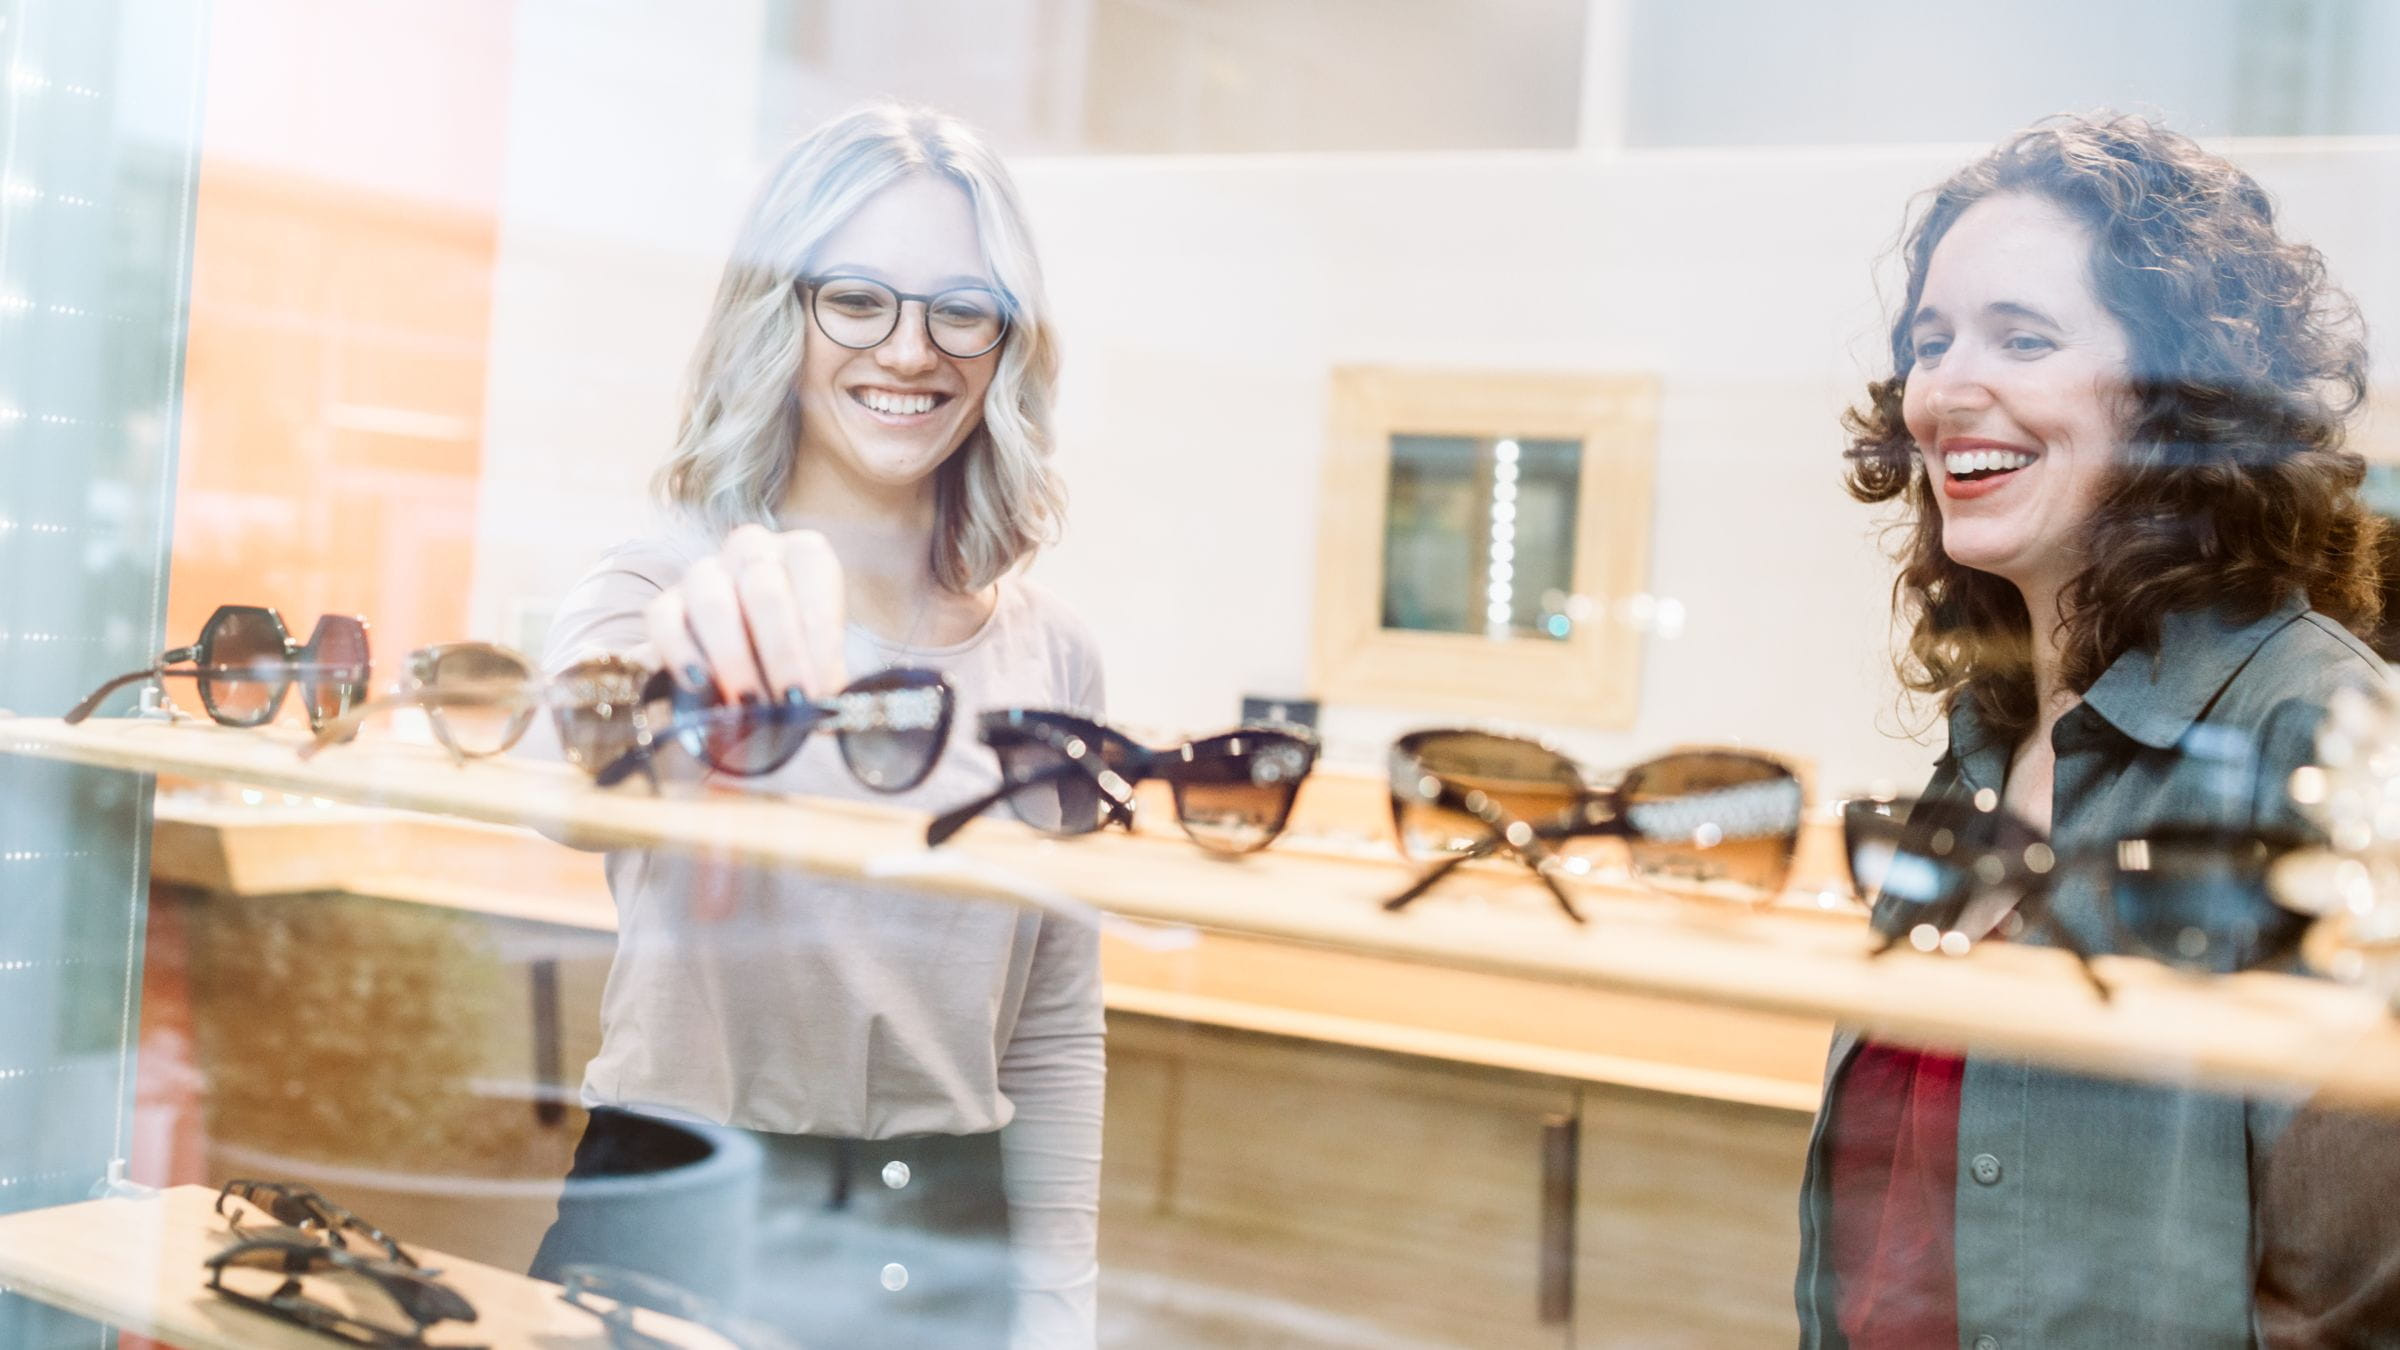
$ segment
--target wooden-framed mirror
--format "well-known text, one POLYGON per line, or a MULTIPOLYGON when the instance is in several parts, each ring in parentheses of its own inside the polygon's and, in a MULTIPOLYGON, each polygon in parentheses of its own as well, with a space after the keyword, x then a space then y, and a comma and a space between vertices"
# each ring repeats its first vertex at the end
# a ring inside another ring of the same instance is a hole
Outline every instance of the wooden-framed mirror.
POLYGON ((1649 376, 1491 374, 1356 367, 1333 372, 1319 539, 1313 682, 1321 699, 1515 720, 1599 727, 1630 726, 1637 708, 1657 416, 1657 381, 1649 376))

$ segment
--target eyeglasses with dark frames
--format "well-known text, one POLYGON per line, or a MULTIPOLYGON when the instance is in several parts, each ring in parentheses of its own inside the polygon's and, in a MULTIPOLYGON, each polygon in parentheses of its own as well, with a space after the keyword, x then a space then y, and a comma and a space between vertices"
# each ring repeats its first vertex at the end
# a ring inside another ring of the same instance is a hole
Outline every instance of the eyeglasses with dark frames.
POLYGON ((928 295, 902 292, 877 279, 851 275, 801 277, 794 285, 820 332, 836 345, 855 350, 873 349, 889 339, 897 329, 905 303, 922 304, 927 335, 935 347, 955 359, 970 360, 990 352, 1004 340, 1012 324, 1012 307, 1000 291, 980 286, 956 287, 928 295))
POLYGON ((347 1249, 350 1236, 359 1237, 381 1249, 385 1258, 432 1275, 438 1273, 425 1265, 384 1232, 307 1184, 236 1178, 223 1185, 214 1207, 235 1234, 247 1234, 250 1228, 242 1213, 242 1201, 264 1212, 284 1228, 320 1237, 334 1246, 347 1249))
POLYGON ((469 642, 424 647, 409 654, 407 681, 395 692, 355 707, 299 751, 304 759, 352 736, 364 720, 398 708, 415 707, 424 713, 437 741, 459 762, 501 754, 517 745, 542 709, 548 709, 568 761, 595 775, 641 744, 647 732, 651 706, 668 698, 670 683, 660 674, 612 655, 581 660, 545 680, 522 654, 496 644, 469 642))
POLYGON ((1858 894, 1870 904, 1870 926, 1880 939, 1877 956, 1904 944, 1920 952, 1964 955, 1981 941, 2030 939, 2070 951, 2098 994, 2110 993, 2090 963, 2101 952, 2140 956, 2191 972, 2224 975, 2293 959, 2314 917, 2276 901, 2268 877, 2276 861, 2307 843, 2296 836, 2204 824, 2160 826, 2136 837, 2061 854, 2033 827, 2001 808, 1962 800, 1860 799, 1843 803, 1844 846, 1858 894), (2061 897, 2070 893, 2090 900, 2093 921, 2080 930, 2061 916, 2061 897))
POLYGON ((680 1350, 685 1342, 669 1341, 637 1327, 637 1310, 646 1309, 712 1330, 737 1350, 798 1350, 794 1343, 771 1328, 726 1313, 679 1286, 629 1270, 599 1265, 570 1265, 562 1268, 562 1301, 600 1318, 614 1350, 680 1350))
POLYGON ((1694 750, 1660 756, 1625 769, 1612 786, 1594 788, 1576 762, 1535 740, 1479 730, 1441 729, 1411 733, 1394 744, 1389 763, 1391 811, 1402 854, 1426 867, 1416 882, 1384 903, 1389 911, 1408 906, 1466 862, 1505 853, 1532 868, 1569 919, 1586 921, 1557 874, 1590 870, 1590 861, 1572 854, 1579 841, 1613 839, 1621 842, 1632 877, 1660 889, 1696 891, 1755 901, 1780 893, 1789 875, 1805 807, 1805 791, 1791 768, 1772 758, 1742 751, 1694 750))
POLYGON ((926 833, 928 847, 940 846, 980 814, 1004 800, 1025 824, 1052 835, 1073 836, 1095 832, 1111 822, 1132 829, 1135 785, 1155 778, 1170 785, 1178 823, 1195 843, 1216 853, 1241 854, 1264 848, 1284 830, 1300 786, 1314 768, 1319 743, 1308 729, 1288 724, 1254 725, 1160 749, 1144 747, 1111 727, 1078 715, 1046 710, 1012 709, 984 713, 978 731, 999 758, 1003 779, 996 789, 933 820, 926 833))
POLYGON ((478 1313, 465 1297, 420 1267, 348 1252, 297 1229, 280 1228, 253 1232, 207 1259, 208 1289, 224 1299, 302 1328, 372 1350, 423 1350, 425 1331, 444 1321, 476 1322, 478 1313), (305 1277, 345 1280, 374 1290, 409 1322, 405 1327, 369 1320, 343 1307, 310 1296, 305 1277), (256 1293, 227 1282, 228 1271, 245 1268, 268 1270, 285 1276, 269 1293, 256 1293))
POLYGON ((660 686, 672 709, 661 727, 643 723, 633 746, 598 771, 594 782, 608 788, 636 771, 647 771, 660 744, 672 742, 712 769, 735 776, 761 776, 778 771, 798 754, 811 734, 821 729, 832 732, 842 759, 854 778, 876 792, 897 793, 916 787, 932 773, 947 743, 956 704, 952 687, 938 671, 895 666, 858 679, 828 700, 812 700, 796 695, 777 701, 725 702, 712 686, 695 691, 668 680, 660 686))
POLYGON ((219 724, 243 729, 265 725, 275 718, 287 693, 297 684, 311 729, 319 730, 364 698, 372 676, 367 623, 357 616, 327 615, 319 619, 307 643, 294 642, 279 614, 270 607, 225 604, 213 612, 193 645, 168 650, 151 666, 110 679, 69 711, 62 720, 71 725, 87 720, 110 695, 129 685, 172 677, 195 678, 204 711, 219 724))

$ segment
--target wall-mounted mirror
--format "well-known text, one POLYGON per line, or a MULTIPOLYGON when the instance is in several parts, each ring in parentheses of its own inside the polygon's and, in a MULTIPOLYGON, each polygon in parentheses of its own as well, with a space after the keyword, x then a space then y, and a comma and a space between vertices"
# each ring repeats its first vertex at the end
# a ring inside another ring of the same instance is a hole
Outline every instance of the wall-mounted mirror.
POLYGON ((1389 438, 1389 475, 1383 533, 1382 628, 1562 640, 1570 636, 1581 447, 1577 441, 1494 436, 1478 437, 1396 433, 1389 438))
POLYGON ((1323 698, 1603 727, 1630 723, 1635 709, 1640 633, 1624 619, 1638 607, 1647 552, 1656 390, 1648 377, 1487 375, 1354 368, 1335 371, 1319 565, 1316 683, 1323 698))

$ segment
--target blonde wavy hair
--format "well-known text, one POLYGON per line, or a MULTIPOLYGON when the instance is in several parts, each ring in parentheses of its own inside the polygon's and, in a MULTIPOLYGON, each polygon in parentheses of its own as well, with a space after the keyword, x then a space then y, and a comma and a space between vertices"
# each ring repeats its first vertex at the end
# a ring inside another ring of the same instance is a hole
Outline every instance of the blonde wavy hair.
POLYGON ((824 240, 879 190, 912 174, 934 175, 960 185, 972 202, 984 259, 1010 307, 1010 325, 978 425, 937 470, 933 575, 942 586, 961 593, 977 592, 1057 537, 1065 496, 1051 459, 1051 412, 1058 360, 1039 268, 1020 201, 1000 158, 966 125, 928 108, 880 103, 854 111, 821 127, 785 153, 752 202, 715 297, 693 364, 675 450, 655 478, 654 489, 670 509, 719 536, 748 521, 775 527, 774 514, 789 485, 801 426, 796 384, 809 319, 795 284, 824 240))

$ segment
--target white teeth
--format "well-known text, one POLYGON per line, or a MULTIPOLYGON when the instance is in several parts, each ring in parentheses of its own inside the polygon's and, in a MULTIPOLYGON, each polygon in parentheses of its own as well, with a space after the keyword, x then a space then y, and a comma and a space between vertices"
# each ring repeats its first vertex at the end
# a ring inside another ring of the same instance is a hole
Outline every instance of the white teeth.
POLYGON ((2013 471, 2034 463, 2035 456, 2024 452, 2004 450, 1989 450, 1970 452, 1951 452, 1945 455, 1945 469, 1951 475, 1991 471, 2013 471))
POLYGON ((911 415, 930 411, 937 401, 936 396, 929 394, 895 394, 877 390, 862 390, 858 392, 858 399, 872 410, 891 415, 911 415))

